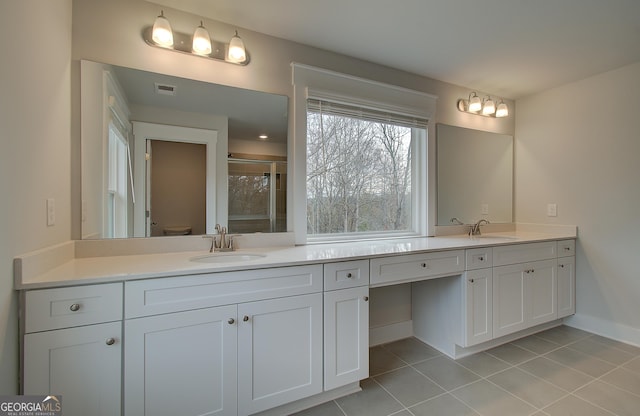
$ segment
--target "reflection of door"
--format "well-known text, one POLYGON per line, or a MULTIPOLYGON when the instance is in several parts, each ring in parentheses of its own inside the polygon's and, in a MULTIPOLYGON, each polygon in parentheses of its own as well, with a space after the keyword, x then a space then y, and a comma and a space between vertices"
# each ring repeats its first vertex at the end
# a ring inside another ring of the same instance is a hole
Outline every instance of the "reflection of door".
MULTIPOLYGON (((153 158, 158 159, 160 148, 157 143, 188 143, 206 147, 205 163, 206 167, 205 192, 206 219, 204 229, 200 233, 212 233, 215 224, 216 192, 215 168, 216 154, 217 131, 138 122, 133 122, 135 147, 134 158, 135 162, 134 169, 135 192, 139 195, 151 195, 159 193, 157 189, 154 193, 153 174, 147 175, 147 164, 145 160, 147 140, 153 144, 153 158), (147 176, 150 180, 151 184, 147 187, 147 176)), ((151 204, 157 205, 156 200, 141 198, 136 201, 134 208, 134 236, 139 237, 154 235, 164 235, 163 228, 174 227, 182 227, 192 225, 183 223, 179 220, 175 223, 166 223, 160 227, 160 219, 156 214, 152 218, 150 212, 151 204), (149 232, 151 228, 147 224, 152 222, 158 223, 157 231, 149 232)), ((167 198, 178 204, 183 200, 173 189, 167 198)), ((177 159, 177 149, 167 151, 164 158, 177 159)), ((173 168, 183 172, 193 170, 192 166, 173 168)), ((169 178, 179 175, 168 174, 169 178)), ((184 183, 177 187, 187 187, 184 183)), ((152 171, 157 169, 151 167, 152 171)), ((197 233, 194 228, 193 233, 197 233)), ((179 206, 176 210, 180 210, 179 206)))
POLYGON ((147 140, 149 157, 147 161, 148 169, 148 184, 147 188, 149 212, 147 234, 151 236, 197 234, 204 234, 206 221, 206 148, 204 144, 185 143, 160 140, 147 140))
POLYGON ((277 232, 286 231, 286 162, 282 162, 230 159, 228 163, 228 181, 229 213, 228 220, 229 231, 236 233, 259 232, 277 232))

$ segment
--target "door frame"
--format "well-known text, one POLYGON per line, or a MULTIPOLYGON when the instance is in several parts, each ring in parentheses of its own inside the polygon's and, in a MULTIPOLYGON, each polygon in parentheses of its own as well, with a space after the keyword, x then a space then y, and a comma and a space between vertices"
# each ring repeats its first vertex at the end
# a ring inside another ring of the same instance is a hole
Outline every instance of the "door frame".
POLYGON ((140 196, 134 205, 134 237, 146 237, 147 223, 146 213, 147 209, 146 199, 142 196, 146 195, 146 144, 147 140, 154 140, 201 144, 206 144, 206 234, 213 234, 216 220, 216 148, 218 131, 133 121, 134 145, 134 189, 136 194, 140 196))

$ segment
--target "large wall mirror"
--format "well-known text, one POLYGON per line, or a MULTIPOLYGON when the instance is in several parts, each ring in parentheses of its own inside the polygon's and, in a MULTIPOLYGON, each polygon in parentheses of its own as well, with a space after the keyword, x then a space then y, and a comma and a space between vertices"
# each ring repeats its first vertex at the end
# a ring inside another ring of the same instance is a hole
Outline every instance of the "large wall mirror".
POLYGON ((454 218, 466 224, 474 223, 481 219, 485 219, 493 223, 513 223, 513 136, 446 125, 437 124, 437 226, 451 225, 454 218))
POLYGON ((213 233, 216 222, 228 226, 230 233, 267 232, 286 231, 288 100, 286 96, 219 85, 89 61, 81 61, 81 133, 82 239, 145 237, 213 233))

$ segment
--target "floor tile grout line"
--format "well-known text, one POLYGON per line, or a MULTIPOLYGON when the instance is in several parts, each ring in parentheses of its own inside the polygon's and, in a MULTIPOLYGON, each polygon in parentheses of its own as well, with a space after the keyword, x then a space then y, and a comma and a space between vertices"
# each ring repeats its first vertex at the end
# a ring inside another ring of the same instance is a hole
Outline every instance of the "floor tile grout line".
POLYGON ((621 365, 618 366, 596 378, 594 381, 600 381, 600 382, 608 385, 614 388, 630 394, 639 398, 640 398, 640 392, 636 393, 619 386, 608 381, 602 378, 609 374, 619 369, 627 370, 621 365))
POLYGON ((340 411, 342 412, 343 416, 349 416, 345 410, 340 405, 336 399, 333 400, 333 401, 340 411))
POLYGON ((567 394, 571 394, 596 379, 596 378, 585 373, 580 372, 573 368, 556 362, 544 357, 539 358, 544 358, 549 360, 556 364, 569 370, 575 371, 579 373, 589 377, 591 379, 587 383, 583 384, 576 388, 572 390, 567 390, 567 389, 552 382, 543 377, 541 377, 531 372, 526 369, 515 366, 520 370, 530 375, 538 378, 555 387, 556 387, 564 392, 567 392, 567 394))
POLYGON ((397 413, 403 410, 408 410, 407 406, 406 406, 397 398, 386 388, 379 382, 374 377, 373 381, 377 384, 395 400, 399 403, 402 408, 402 409, 397 412, 391 413, 393 414, 397 413))

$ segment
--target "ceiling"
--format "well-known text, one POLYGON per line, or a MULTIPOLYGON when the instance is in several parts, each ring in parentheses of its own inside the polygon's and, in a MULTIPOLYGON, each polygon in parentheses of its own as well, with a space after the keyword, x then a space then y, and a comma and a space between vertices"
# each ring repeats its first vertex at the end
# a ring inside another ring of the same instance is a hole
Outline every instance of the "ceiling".
POLYGON ((127 103, 188 112, 221 115, 228 117, 228 129, 229 139, 258 140, 258 135, 267 134, 271 143, 286 143, 288 127, 288 98, 285 96, 231 87, 116 66, 112 66, 115 75, 127 98, 127 103), (158 93, 157 85, 167 86, 174 90, 173 94, 158 93))
POLYGON ((156 3, 273 36, 332 51, 503 97, 515 99, 629 64, 640 61, 640 0, 354 0, 151 0, 156 3))

